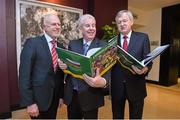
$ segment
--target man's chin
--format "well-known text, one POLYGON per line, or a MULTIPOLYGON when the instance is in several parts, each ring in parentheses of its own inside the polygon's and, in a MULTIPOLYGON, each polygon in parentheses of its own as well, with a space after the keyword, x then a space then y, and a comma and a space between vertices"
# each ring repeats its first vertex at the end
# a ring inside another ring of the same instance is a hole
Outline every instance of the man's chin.
POLYGON ((88 40, 93 40, 94 38, 93 36, 92 38, 88 38, 88 40))
POLYGON ((90 39, 94 39, 96 37, 93 35, 88 37, 90 39))
POLYGON ((61 35, 58 34, 56 35, 53 36, 57 38, 61 35))

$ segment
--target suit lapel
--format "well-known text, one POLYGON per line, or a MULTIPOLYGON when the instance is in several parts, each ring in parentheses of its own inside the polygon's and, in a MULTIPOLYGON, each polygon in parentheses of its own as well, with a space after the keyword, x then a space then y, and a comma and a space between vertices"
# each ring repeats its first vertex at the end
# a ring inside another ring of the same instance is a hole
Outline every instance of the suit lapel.
POLYGON ((128 52, 129 52, 133 51, 131 50, 135 48, 132 47, 137 46, 135 44, 137 43, 136 36, 135 38, 135 34, 132 30, 131 38, 130 36, 130 41, 128 47, 128 52))
POLYGON ((44 47, 45 52, 47 53, 48 61, 46 62, 50 62, 52 65, 51 52, 49 49, 49 47, 46 39, 44 35, 41 37, 41 42, 43 47, 44 47))
POLYGON ((78 51, 79 54, 83 54, 83 50, 84 52, 83 47, 83 39, 80 39, 78 43, 76 44, 78 51))
POLYGON ((99 43, 97 39, 95 38, 91 43, 88 49, 88 50, 93 48, 100 47, 98 45, 99 43))
POLYGON ((118 38, 117 41, 118 45, 122 47, 121 44, 121 36, 122 35, 118 34, 118 38))

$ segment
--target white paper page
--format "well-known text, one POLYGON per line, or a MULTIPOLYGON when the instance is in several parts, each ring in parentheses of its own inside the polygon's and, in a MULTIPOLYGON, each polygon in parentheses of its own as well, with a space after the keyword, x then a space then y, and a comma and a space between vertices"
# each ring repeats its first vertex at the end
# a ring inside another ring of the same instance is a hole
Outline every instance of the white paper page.
POLYGON ((102 48, 100 47, 96 48, 93 48, 89 50, 88 51, 86 55, 86 57, 90 58, 91 56, 99 50, 102 48))
POLYGON ((152 56, 153 57, 158 55, 165 49, 170 45, 165 45, 163 46, 159 46, 156 48, 151 52, 146 56, 152 56))
POLYGON ((145 63, 146 66, 148 64, 159 55, 168 47, 169 47, 169 45, 165 45, 163 46, 159 46, 156 48, 146 56, 148 57, 146 58, 141 62, 145 63))

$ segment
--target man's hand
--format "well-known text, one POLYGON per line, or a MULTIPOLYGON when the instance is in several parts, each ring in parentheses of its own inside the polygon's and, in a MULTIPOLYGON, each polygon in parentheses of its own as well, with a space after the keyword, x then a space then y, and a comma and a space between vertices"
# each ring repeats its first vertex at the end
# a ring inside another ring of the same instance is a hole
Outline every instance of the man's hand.
POLYGON ((92 87, 103 87, 106 85, 106 81, 105 78, 104 78, 100 76, 99 75, 99 69, 97 69, 96 72, 96 76, 93 78, 85 74, 83 74, 83 77, 86 83, 92 87))
POLYGON ((60 98, 59 101, 59 107, 61 108, 64 104, 64 102, 62 98, 60 98))
POLYGON ((148 70, 148 67, 144 67, 143 69, 138 69, 137 67, 133 66, 132 67, 133 71, 137 74, 139 75, 146 74, 148 70))
POLYGON ((58 63, 59 67, 63 70, 67 69, 67 66, 64 62, 63 64, 63 60, 62 62, 59 58, 58 61, 58 63))
POLYGON ((27 113, 32 117, 37 117, 39 114, 39 110, 37 104, 33 104, 29 106, 27 106, 27 113))

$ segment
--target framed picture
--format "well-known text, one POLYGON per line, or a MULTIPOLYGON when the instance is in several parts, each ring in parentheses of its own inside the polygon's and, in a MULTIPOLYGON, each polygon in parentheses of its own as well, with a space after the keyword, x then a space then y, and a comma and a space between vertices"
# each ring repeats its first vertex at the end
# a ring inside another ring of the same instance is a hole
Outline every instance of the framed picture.
POLYGON ((17 61, 18 66, 19 66, 20 60, 20 53, 23 46, 26 41, 27 38, 32 37, 34 37, 43 34, 43 29, 42 31, 41 24, 43 15, 48 14, 46 13, 56 12, 61 22, 61 26, 62 30, 60 35, 58 39, 59 42, 63 43, 64 46, 67 46, 69 42, 69 40, 77 39, 81 37, 82 36, 80 32, 77 28, 77 21, 79 17, 83 14, 83 11, 84 10, 71 7, 44 2, 37 1, 33 0, 16 0, 16 33, 17 61))

